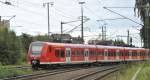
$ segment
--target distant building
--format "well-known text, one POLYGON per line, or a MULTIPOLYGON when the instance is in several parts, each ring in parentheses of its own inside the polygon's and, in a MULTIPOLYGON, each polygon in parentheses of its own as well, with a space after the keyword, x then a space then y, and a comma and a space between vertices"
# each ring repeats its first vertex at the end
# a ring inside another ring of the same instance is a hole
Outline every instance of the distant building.
POLYGON ((82 43, 82 39, 79 37, 73 37, 69 34, 52 34, 50 37, 50 41, 53 42, 67 43, 79 44, 82 43))
POLYGON ((72 37, 72 43, 75 44, 82 44, 82 38, 80 37, 72 37))
POLYGON ((0 29, 7 28, 9 29, 10 27, 10 21, 8 20, 1 20, 1 15, 0 18, 0 29))
POLYGON ((111 40, 89 40, 88 43, 89 44, 102 45, 112 46, 113 45, 113 41, 111 40))
POLYGON ((52 34, 50 37, 50 41, 53 42, 58 42, 67 43, 71 43, 71 35, 67 34, 61 34, 63 35, 59 34, 52 34))

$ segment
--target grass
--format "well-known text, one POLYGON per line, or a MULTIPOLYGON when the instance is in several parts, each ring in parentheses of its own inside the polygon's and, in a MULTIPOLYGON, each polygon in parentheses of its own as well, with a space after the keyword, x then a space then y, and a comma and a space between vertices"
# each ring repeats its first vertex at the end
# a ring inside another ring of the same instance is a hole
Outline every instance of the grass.
POLYGON ((143 65, 142 63, 142 68, 140 72, 137 77, 137 80, 150 80, 150 62, 148 61, 146 61, 143 65))
POLYGON ((21 75, 26 74, 32 73, 32 70, 24 70, 20 69, 12 68, 12 66, 8 65, 10 66, 1 66, 0 64, 0 79, 10 77, 21 75))
POLYGON ((136 62, 124 65, 121 65, 120 70, 117 72, 113 74, 107 78, 105 79, 108 80, 131 80, 134 75, 139 68, 141 67, 142 68, 140 72, 138 74, 136 80, 150 80, 150 61, 147 61, 143 62, 136 62))

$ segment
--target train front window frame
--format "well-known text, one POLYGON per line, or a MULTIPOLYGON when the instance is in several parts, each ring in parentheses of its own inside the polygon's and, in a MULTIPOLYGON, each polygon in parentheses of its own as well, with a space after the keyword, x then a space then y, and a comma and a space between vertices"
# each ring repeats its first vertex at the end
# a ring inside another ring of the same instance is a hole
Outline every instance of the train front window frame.
POLYGON ((33 43, 31 46, 31 51, 32 55, 40 55, 42 51, 43 47, 43 44, 39 43, 33 43))

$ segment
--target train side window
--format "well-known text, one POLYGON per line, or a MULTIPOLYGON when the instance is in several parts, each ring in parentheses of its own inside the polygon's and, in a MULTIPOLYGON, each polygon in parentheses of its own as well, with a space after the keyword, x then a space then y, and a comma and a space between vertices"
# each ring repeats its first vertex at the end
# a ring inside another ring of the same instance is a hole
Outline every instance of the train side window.
POLYGON ((72 51, 72 56, 75 56, 75 51, 72 51))
POLYGON ((99 50, 97 53, 98 56, 101 56, 101 52, 99 50))
POLYGON ((94 54, 93 50, 91 50, 90 53, 91 56, 95 55, 94 54))
POLYGON ((82 55, 80 54, 80 50, 78 50, 77 53, 78 56, 82 55))
POLYGON ((96 55, 95 54, 95 51, 93 49, 93 55, 92 56, 96 55))
POLYGON ((58 49, 55 50, 55 55, 56 57, 60 57, 60 50, 58 49))
POLYGON ((49 52, 53 51, 52 50, 52 47, 50 45, 49 47, 49 52))
POLYGON ((108 56, 110 56, 110 52, 108 50, 108 56))
POLYGON ((75 56, 77 56, 77 50, 75 50, 75 56))
POLYGON ((81 51, 81 56, 84 56, 84 52, 81 48, 80 53, 81 51))
POLYGON ((132 52, 132 56, 134 56, 134 52, 132 52))
POLYGON ((102 50, 101 55, 104 56, 104 51, 103 52, 102 50))
POLYGON ((65 57, 65 55, 64 50, 61 50, 61 57, 65 57))
POLYGON ((132 56, 136 56, 138 54, 134 51, 132 54, 132 56))
POLYGON ((122 56, 122 52, 120 52, 119 56, 122 56))

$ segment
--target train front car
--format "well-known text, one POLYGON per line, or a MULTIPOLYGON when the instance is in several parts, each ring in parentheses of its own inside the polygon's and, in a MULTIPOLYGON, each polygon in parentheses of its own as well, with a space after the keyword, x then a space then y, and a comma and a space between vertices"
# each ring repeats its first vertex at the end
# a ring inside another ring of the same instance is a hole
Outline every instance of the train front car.
POLYGON ((32 66, 32 68, 37 70, 38 69, 40 65, 40 61, 41 61, 44 54, 45 53, 48 51, 44 48, 47 48, 45 46, 47 45, 43 42, 32 42, 30 45, 28 53, 28 64, 31 64, 32 66))

